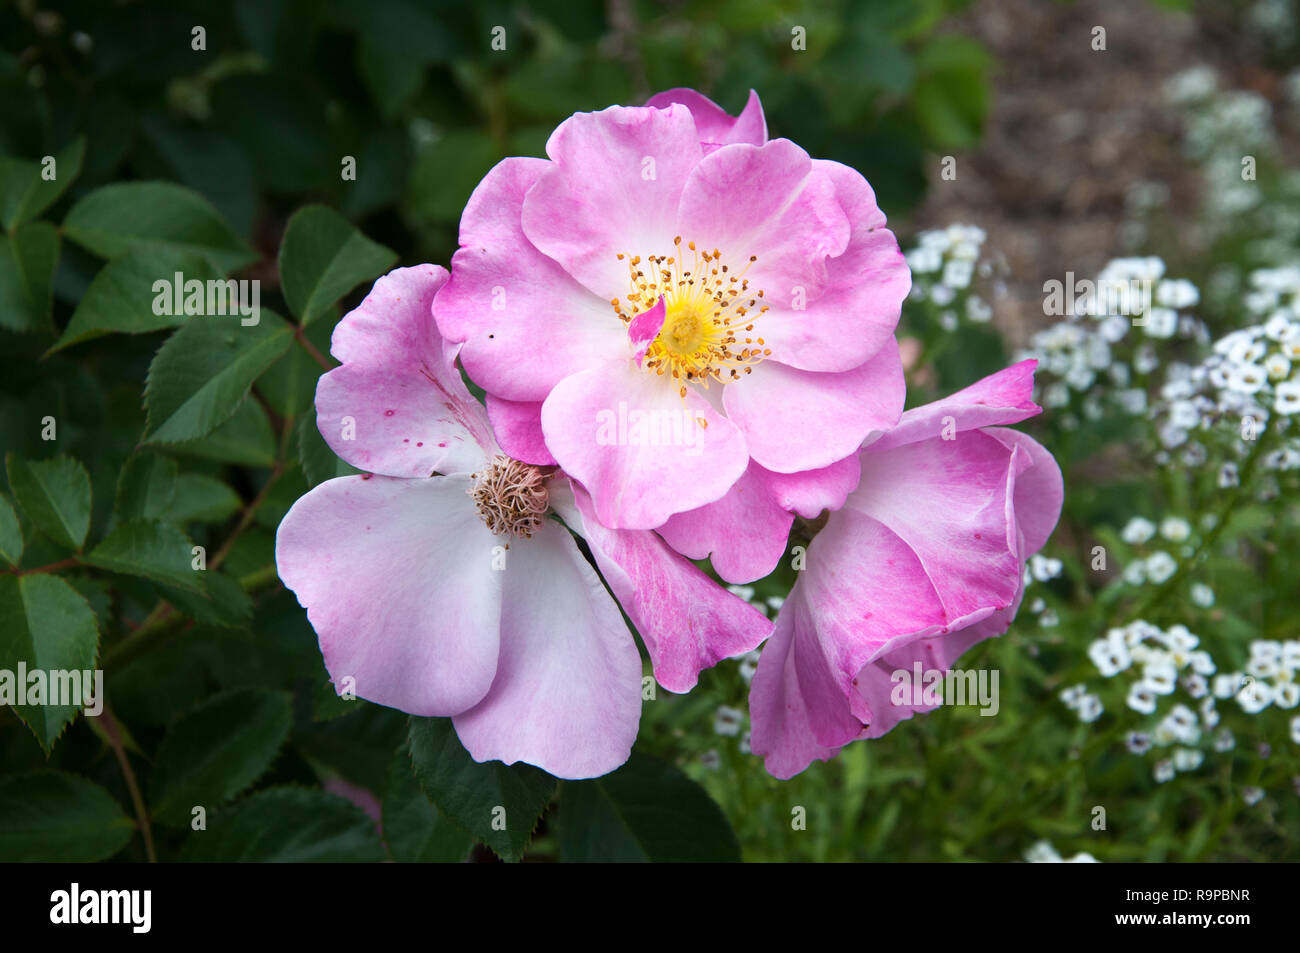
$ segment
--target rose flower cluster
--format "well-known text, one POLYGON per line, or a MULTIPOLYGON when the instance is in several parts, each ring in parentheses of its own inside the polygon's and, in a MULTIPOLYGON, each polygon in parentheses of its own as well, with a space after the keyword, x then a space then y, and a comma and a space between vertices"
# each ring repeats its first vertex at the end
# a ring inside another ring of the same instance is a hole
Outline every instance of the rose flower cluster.
POLYGON ((776 777, 789 778, 853 740, 878 737, 920 708, 892 702, 890 673, 917 664, 944 671, 973 643, 1005 631, 1021 602, 1025 563, 1054 530, 1062 502, 1061 471, 1044 447, 1008 426, 1040 412, 1031 399, 1034 361, 1024 361, 937 402, 905 411, 905 379, 895 332, 911 275, 867 181, 855 170, 769 136, 756 94, 736 118, 693 90, 670 90, 639 106, 573 115, 551 134, 544 158, 505 158, 486 175, 466 205, 450 270, 430 264, 391 271, 335 329, 330 352, 342 364, 322 377, 315 397, 319 429, 336 454, 364 473, 326 481, 297 501, 278 529, 276 556, 281 577, 307 610, 332 680, 370 701, 417 715, 448 717, 473 759, 531 763, 561 778, 599 777, 626 762, 638 732, 644 663, 628 619, 645 645, 656 682, 673 693, 692 690, 701 670, 764 645, 751 687, 752 748, 776 777), (796 518, 819 528, 798 579, 774 622, 695 565, 706 557, 719 578, 736 585, 769 575, 785 555, 796 518), (486 396, 472 397, 461 370, 486 396))

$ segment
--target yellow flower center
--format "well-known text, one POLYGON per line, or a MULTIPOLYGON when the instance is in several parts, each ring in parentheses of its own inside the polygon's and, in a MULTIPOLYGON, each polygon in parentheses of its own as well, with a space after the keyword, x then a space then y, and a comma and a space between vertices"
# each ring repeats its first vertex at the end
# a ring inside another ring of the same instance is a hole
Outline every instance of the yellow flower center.
POLYGON ((688 242, 689 262, 681 255, 681 236, 674 238, 674 256, 648 256, 642 268, 642 257, 619 254, 618 259, 628 261, 630 290, 624 299, 611 299, 612 308, 625 323, 654 307, 662 297, 665 301, 665 318, 661 329, 647 349, 641 366, 659 375, 670 377, 684 399, 688 383, 698 383, 707 389, 710 378, 722 383, 752 372, 752 367, 771 353, 761 336, 753 336, 755 318, 767 311, 762 290, 753 291, 744 275, 757 256, 750 256, 739 274, 723 263, 720 250, 697 250, 694 242, 688 242))

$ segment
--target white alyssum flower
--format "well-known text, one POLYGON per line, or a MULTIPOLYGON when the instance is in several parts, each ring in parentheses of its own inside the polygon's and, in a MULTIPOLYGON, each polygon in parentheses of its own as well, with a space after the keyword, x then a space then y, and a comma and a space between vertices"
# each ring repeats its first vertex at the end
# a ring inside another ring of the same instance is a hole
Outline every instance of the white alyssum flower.
POLYGON ((1142 517, 1133 517, 1121 531, 1121 537, 1123 541, 1132 545, 1140 545, 1150 540, 1156 534, 1156 524, 1142 517))
POLYGON ((1104 708, 1099 697, 1093 694, 1087 694, 1080 701, 1077 711, 1080 721, 1087 723, 1094 722, 1104 712, 1104 708))
POLYGON ((1179 517, 1165 517, 1160 524, 1160 534, 1166 539, 1172 542, 1184 542, 1191 536, 1191 527, 1187 520, 1179 517))
POLYGON ((1126 700, 1127 705, 1132 709, 1142 714, 1151 714, 1155 712, 1157 705, 1157 693, 1143 681, 1132 684, 1126 700))
POLYGON ((716 734, 729 737, 733 737, 739 734, 746 714, 742 711, 728 706, 719 706, 715 714, 713 727, 716 734))
POLYGON ((1235 697, 1238 704, 1247 714, 1258 714, 1273 701, 1273 692, 1270 686, 1257 678, 1249 682, 1239 691, 1235 697))

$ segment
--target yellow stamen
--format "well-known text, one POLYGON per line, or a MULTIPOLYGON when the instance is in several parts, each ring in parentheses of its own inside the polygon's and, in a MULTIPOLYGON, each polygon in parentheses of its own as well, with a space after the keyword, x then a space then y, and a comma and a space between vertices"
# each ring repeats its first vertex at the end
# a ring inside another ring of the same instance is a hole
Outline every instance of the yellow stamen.
POLYGON ((733 273, 718 250, 697 250, 694 242, 688 242, 689 263, 681 255, 681 236, 674 238, 674 256, 647 256, 645 269, 640 256, 617 255, 628 263, 630 291, 623 300, 610 301, 617 315, 626 323, 665 298, 665 320, 659 333, 647 349, 641 365, 659 376, 668 376, 683 398, 692 382, 707 388, 710 379, 724 383, 752 372, 752 367, 772 353, 761 336, 753 336, 754 318, 767 311, 762 290, 752 291, 745 273, 757 258, 751 255, 740 273, 733 273))

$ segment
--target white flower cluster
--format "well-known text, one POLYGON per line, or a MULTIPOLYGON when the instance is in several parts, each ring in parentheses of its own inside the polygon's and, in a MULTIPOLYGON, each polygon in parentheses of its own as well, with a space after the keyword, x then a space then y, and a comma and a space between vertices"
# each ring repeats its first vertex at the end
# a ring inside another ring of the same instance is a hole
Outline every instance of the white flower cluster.
POLYGON ((917 237, 917 245, 904 255, 913 276, 911 298, 929 301, 940 308, 939 319, 941 327, 948 331, 955 330, 963 319, 978 324, 987 324, 993 316, 992 307, 980 296, 969 291, 975 276, 986 277, 992 273, 992 264, 980 261, 981 251, 987 234, 977 226, 954 224, 946 228, 924 231, 917 237))
POLYGON ((784 597, 778 596, 770 596, 761 601, 755 598, 756 592, 754 586, 742 585, 730 585, 726 587, 730 593, 748 602, 753 606, 771 617, 775 617, 776 613, 780 610, 784 602, 784 597))
POLYGON ((1165 277, 1166 264, 1157 256, 1112 259, 1096 277, 1084 308, 1069 300, 1065 319, 1031 337, 1029 346, 1016 359, 1035 358, 1039 363, 1039 375, 1043 380, 1042 403, 1051 409, 1069 406, 1072 392, 1083 395, 1082 412, 1087 419, 1098 419, 1104 414, 1103 398, 1108 399, 1127 415, 1142 415, 1149 409, 1144 379, 1161 365, 1155 344, 1176 337, 1208 341, 1208 335, 1201 321, 1186 311, 1200 303, 1198 286, 1185 279, 1165 277))
MULTIPOLYGON (((1125 563, 1121 576, 1123 582, 1136 587, 1148 583, 1159 585, 1171 578, 1179 567, 1178 557, 1190 557, 1194 551, 1192 540, 1194 533, 1191 523, 1182 517, 1170 516, 1161 520, 1159 526, 1144 517, 1135 516, 1121 529, 1120 538, 1129 545, 1151 550, 1144 555, 1136 556, 1125 563), (1154 548, 1147 545, 1153 542, 1158 546, 1169 548, 1154 548)), ((1204 587, 1193 594, 1193 600, 1199 605, 1212 605, 1214 600, 1213 590, 1206 596, 1204 587)))
MULTIPOLYGON (((1030 557, 1026 564, 1024 572, 1024 584, 1027 592, 1036 583, 1045 583, 1059 577, 1063 571, 1063 563, 1058 559, 1048 557, 1040 553, 1030 557)), ((1042 627, 1049 628, 1059 624, 1059 617, 1055 610, 1051 609, 1042 597, 1036 596, 1025 603, 1027 611, 1038 618, 1039 623, 1042 627)))
POLYGON ((1097 859, 1087 852, 1081 852, 1068 859, 1063 857, 1049 841, 1043 840, 1035 843, 1024 854, 1025 861, 1029 863, 1097 863, 1097 859))
POLYGON ((1271 153, 1275 143, 1271 104, 1264 96, 1249 90, 1219 90, 1215 72, 1207 67, 1196 67, 1173 76, 1165 86, 1166 100, 1184 112, 1183 150, 1190 158, 1203 164, 1207 186, 1204 199, 1211 221, 1218 219, 1224 228, 1231 225, 1230 216, 1255 208, 1261 202, 1261 194, 1252 177, 1243 176, 1243 156, 1257 157, 1271 153))
MULTIPOLYGON (((1156 719, 1147 730, 1133 730, 1126 736, 1126 747, 1134 755, 1144 755, 1155 748, 1163 752, 1152 768, 1155 781, 1164 783, 1180 773, 1196 770, 1203 764, 1207 747, 1219 754, 1233 750, 1237 741, 1226 727, 1219 728, 1221 714, 1216 703, 1231 700, 1244 715, 1257 715, 1269 706, 1290 710, 1300 705, 1300 640, 1279 641, 1257 640, 1250 645, 1250 658, 1243 671, 1221 672, 1211 654, 1200 646, 1200 639, 1181 624, 1162 629, 1142 619, 1112 630, 1089 646, 1088 655, 1103 679, 1130 673, 1126 704, 1133 712, 1156 719), (1162 711, 1163 700, 1173 702, 1162 711)), ((1062 690, 1059 698, 1085 722, 1093 722, 1103 711, 1101 700, 1082 683, 1062 690)), ((1289 724, 1291 740, 1300 745, 1300 716, 1295 716, 1289 724)))
MULTIPOLYGON (((1273 414, 1287 419, 1300 413, 1300 264, 1286 267, 1255 270, 1250 276, 1250 290, 1243 303, 1260 322, 1231 332, 1216 341, 1207 357, 1197 365, 1170 363, 1157 407, 1159 440, 1168 450, 1185 446, 1192 454, 1191 464, 1202 457, 1203 448, 1190 439, 1194 432, 1208 430, 1223 420, 1239 432, 1244 442, 1253 440, 1273 414)), ((1291 436, 1266 459, 1266 467, 1285 470, 1300 468, 1300 442, 1291 436)), ((1235 484, 1235 467, 1229 466, 1219 479, 1222 486, 1235 484)))

